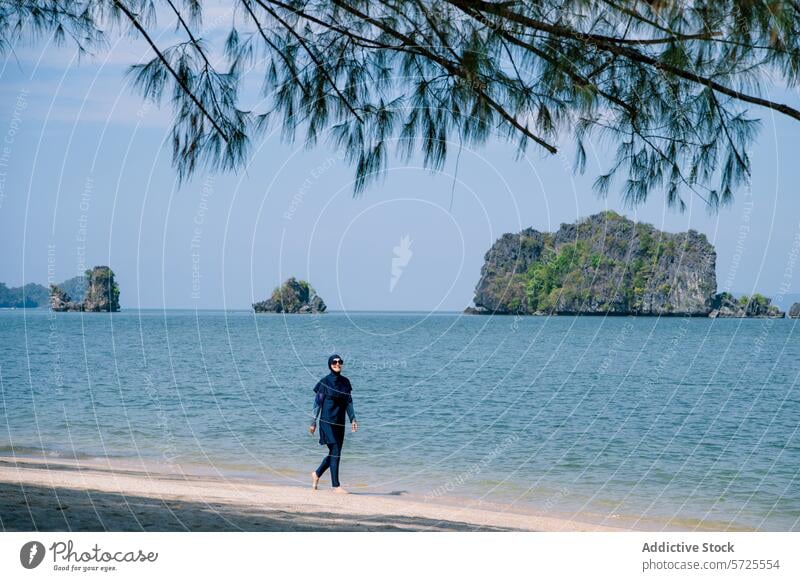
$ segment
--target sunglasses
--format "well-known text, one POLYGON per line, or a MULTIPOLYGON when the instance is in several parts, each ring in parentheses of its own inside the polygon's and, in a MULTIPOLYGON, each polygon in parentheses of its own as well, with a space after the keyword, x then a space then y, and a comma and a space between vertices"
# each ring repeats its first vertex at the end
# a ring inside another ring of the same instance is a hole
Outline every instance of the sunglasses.
POLYGON ((343 360, 338 359, 334 359, 331 363, 332 365, 336 365, 337 364, 342 365, 344 364, 343 360))

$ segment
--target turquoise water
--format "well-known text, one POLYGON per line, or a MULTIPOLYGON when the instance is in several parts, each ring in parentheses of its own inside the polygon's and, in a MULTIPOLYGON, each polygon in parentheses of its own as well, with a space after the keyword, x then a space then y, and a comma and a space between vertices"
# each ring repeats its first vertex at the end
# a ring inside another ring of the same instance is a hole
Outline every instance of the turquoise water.
POLYGON ((341 480, 355 490, 414 493, 445 502, 467 497, 558 516, 579 516, 614 526, 800 530, 800 387, 800 331, 791 320, 721 320, 676 318, 516 317, 463 316, 457 313, 331 313, 301 316, 261 315, 240 311, 127 311, 111 315, 16 310, 0 312, 0 455, 45 453, 50 456, 143 458, 149 462, 203 467, 221 473, 301 485, 322 457, 322 448, 307 432, 314 384, 326 371, 326 358, 334 350, 345 357, 345 373, 351 380, 360 430, 346 435, 341 480))

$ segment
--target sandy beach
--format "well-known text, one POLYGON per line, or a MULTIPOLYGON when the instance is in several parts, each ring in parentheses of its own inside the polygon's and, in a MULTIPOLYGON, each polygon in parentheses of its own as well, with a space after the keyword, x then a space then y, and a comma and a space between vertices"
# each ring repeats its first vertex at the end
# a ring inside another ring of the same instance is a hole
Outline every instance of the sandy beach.
POLYGON ((428 502, 424 499, 389 491, 385 493, 353 491, 347 495, 340 495, 321 485, 319 489, 261 483, 243 479, 181 473, 167 473, 110 464, 102 461, 0 457, 0 526, 7 531, 39 530, 44 531, 603 531, 626 530, 540 515, 506 510, 495 505, 489 508, 428 502))

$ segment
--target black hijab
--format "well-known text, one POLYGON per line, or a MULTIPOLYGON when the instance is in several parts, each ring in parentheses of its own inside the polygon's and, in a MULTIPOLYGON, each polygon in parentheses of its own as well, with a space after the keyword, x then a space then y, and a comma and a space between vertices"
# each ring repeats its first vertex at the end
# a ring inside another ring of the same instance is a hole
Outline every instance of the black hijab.
POLYGON ((334 372, 331 366, 333 359, 343 359, 337 354, 333 354, 328 359, 328 366, 330 373, 321 379, 319 381, 315 387, 314 390, 318 398, 325 396, 343 400, 352 401, 351 398, 352 387, 347 377, 343 376, 340 372, 334 372))

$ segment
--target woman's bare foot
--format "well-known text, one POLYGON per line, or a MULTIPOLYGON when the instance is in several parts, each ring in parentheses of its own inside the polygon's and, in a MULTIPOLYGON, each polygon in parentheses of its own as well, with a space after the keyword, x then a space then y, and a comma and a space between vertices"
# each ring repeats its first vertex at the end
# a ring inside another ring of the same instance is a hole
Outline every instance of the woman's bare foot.
POLYGON ((333 488, 333 491, 339 494, 349 494, 347 490, 344 489, 340 486, 333 488))
POLYGON ((317 490, 320 477, 316 475, 316 471, 312 471, 312 489, 317 490))

